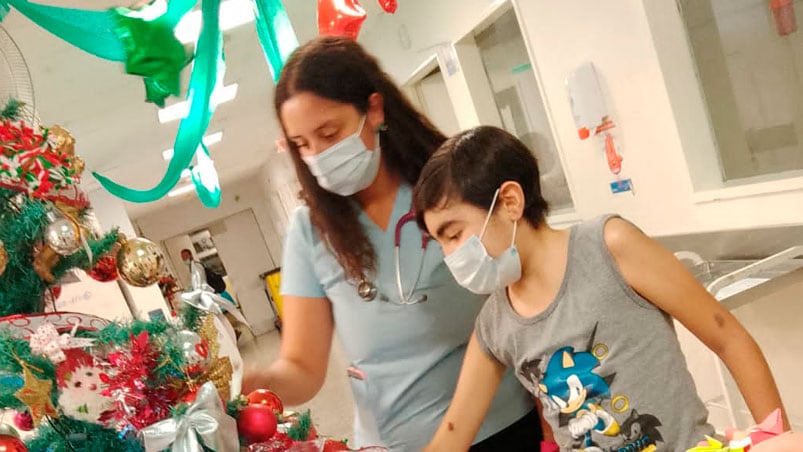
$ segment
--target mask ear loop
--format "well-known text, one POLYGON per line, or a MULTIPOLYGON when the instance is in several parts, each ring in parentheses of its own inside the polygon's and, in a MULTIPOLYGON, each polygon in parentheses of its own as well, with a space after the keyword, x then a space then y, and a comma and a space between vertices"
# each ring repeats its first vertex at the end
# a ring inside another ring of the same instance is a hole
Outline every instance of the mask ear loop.
POLYGON ((363 115, 360 122, 360 125, 355 133, 355 135, 360 136, 363 131, 364 126, 367 119, 367 113, 363 115))
POLYGON ((501 190, 497 189, 494 194, 493 200, 486 218, 482 228, 480 236, 481 241, 486 231, 487 226, 493 213, 498 197, 500 191, 501 190))
POLYGON ((513 233, 511 241, 511 247, 512 249, 515 245, 515 241, 517 229, 517 225, 518 221, 515 221, 513 225, 513 233))

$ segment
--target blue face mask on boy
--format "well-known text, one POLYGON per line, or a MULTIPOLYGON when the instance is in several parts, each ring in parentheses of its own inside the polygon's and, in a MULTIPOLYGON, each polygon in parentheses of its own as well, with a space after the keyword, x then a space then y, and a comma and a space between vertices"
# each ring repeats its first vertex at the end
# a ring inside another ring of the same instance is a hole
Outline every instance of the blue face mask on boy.
POLYGON ((473 235, 450 255, 445 258, 445 262, 459 285, 477 294, 490 294, 498 288, 503 288, 521 279, 521 261, 515 245, 515 240, 517 223, 513 223, 513 235, 510 246, 499 256, 494 258, 489 255, 481 240, 484 235, 499 195, 499 190, 496 190, 492 203, 481 232, 480 237, 473 235))
POLYGON ((350 196, 368 187, 375 179, 377 175, 381 158, 381 152, 379 144, 379 134, 376 135, 376 149, 368 150, 360 136, 367 117, 363 116, 357 131, 317 155, 303 156, 303 160, 317 180, 320 186, 326 190, 344 196, 350 196))

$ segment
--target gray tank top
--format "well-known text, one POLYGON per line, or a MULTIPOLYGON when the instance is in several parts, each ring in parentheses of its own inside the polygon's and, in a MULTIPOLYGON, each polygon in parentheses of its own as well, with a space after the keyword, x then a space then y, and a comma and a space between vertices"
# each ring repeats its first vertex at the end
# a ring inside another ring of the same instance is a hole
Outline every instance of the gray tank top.
POLYGON ((477 319, 476 333, 481 349, 514 371, 522 384, 542 401, 544 416, 551 426, 562 451, 616 452, 657 451, 684 452, 715 431, 707 422, 707 411, 698 396, 677 339, 671 318, 635 292, 625 281, 608 250, 603 237, 604 225, 610 217, 602 217, 571 228, 566 272, 558 295, 544 312, 529 318, 520 317, 510 306, 505 290, 500 290, 491 296, 477 319))

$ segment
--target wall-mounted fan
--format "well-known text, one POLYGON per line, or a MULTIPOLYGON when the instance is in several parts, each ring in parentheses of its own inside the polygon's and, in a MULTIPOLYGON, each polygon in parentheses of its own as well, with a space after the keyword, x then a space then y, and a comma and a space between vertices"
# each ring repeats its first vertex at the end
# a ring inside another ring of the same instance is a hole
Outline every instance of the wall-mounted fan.
POLYGON ((27 65, 19 48, 6 29, 0 26, 0 109, 5 108, 11 102, 16 101, 21 103, 18 112, 18 119, 30 125, 38 125, 38 120, 36 112, 35 99, 31 76, 27 65))

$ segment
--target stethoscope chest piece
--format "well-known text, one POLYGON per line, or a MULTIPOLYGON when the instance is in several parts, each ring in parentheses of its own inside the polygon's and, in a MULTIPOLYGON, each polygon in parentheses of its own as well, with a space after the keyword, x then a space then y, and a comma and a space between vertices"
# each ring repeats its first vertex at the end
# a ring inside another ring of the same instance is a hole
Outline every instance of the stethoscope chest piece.
POLYGON ((376 298, 378 291, 375 285, 364 279, 359 282, 357 289, 359 296, 366 302, 372 301, 376 298))

